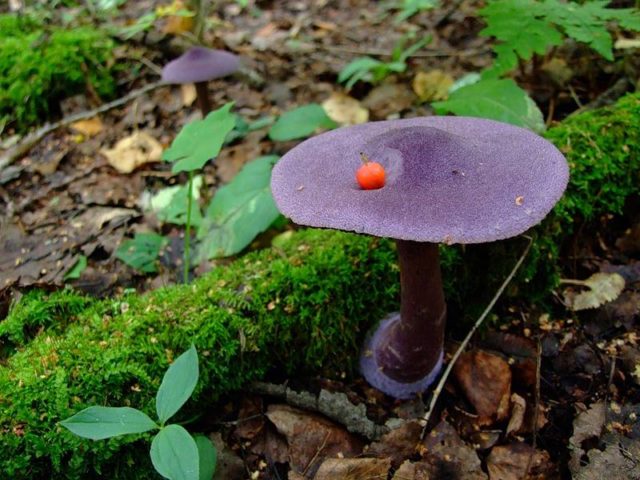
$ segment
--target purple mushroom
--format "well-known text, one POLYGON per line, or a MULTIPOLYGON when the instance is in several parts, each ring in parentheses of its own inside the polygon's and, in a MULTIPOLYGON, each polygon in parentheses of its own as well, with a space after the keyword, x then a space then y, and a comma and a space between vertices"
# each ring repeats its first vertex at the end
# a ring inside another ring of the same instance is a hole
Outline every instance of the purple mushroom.
POLYGON ((446 307, 441 279, 438 244, 489 242, 516 236, 542 220, 561 197, 568 182, 568 166, 562 154, 548 141, 525 129, 485 119, 458 117, 424 117, 411 119, 376 122, 338 129, 307 140, 288 152, 275 166, 272 176, 272 192, 280 211, 298 224, 363 233, 396 239, 400 267, 401 299, 400 312, 391 314, 368 336, 360 363, 361 371, 371 385, 396 398, 407 398, 426 389, 439 373, 442 363, 446 307), (356 183, 354 173, 360 165, 360 152, 383 165, 387 175, 385 187, 373 190, 361 190, 356 183))
POLYGON ((195 83, 198 103, 204 118, 211 110, 211 106, 206 83, 211 80, 229 75, 238 70, 240 66, 239 58, 230 52, 219 50, 214 50, 202 47, 193 47, 181 56, 167 64, 162 71, 162 81, 171 84, 184 84, 195 83))

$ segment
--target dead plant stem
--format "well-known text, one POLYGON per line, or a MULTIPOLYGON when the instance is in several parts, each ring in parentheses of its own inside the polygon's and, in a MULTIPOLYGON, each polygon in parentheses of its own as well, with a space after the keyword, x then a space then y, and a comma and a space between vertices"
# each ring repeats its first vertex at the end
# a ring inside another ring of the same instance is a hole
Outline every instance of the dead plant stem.
POLYGON ((533 242, 532 237, 524 236, 529 242, 516 264, 485 309, 466 336, 456 351, 440 379, 434 391, 427 410, 422 420, 423 427, 420 439, 423 440, 426 434, 428 425, 438 399, 444 388, 444 386, 455 364, 459 357, 463 352, 476 331, 482 324, 495 304, 511 281, 522 264, 528 253, 533 242))

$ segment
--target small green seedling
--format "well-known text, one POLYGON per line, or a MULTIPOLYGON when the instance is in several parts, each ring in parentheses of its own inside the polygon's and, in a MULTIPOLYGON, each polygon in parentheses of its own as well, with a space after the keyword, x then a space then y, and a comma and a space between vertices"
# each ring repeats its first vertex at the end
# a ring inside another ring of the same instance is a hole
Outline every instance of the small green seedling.
POLYGON ((157 259, 162 249, 168 242, 166 238, 155 233, 137 233, 133 239, 127 240, 120 245, 116 251, 116 257, 131 267, 143 273, 153 273, 157 272, 157 259))
POLYGON ((155 430, 160 430, 152 440, 150 454, 153 465, 160 475, 170 480, 211 480, 215 471, 217 453, 211 442, 202 435, 193 437, 180 424, 165 424, 185 403, 190 397, 197 383, 199 374, 198 361, 196 348, 192 345, 190 349, 178 357, 166 372, 156 396, 156 409, 158 421, 154 421, 143 412, 131 407, 115 407, 93 406, 85 409, 59 423, 71 432, 81 437, 93 440, 100 440, 128 434, 137 434, 155 430))
POLYGON ((410 34, 403 37, 395 46, 391 55, 391 60, 387 62, 381 61, 368 56, 357 58, 345 66, 338 76, 338 83, 344 83, 347 89, 351 89, 358 81, 364 81, 372 83, 379 83, 392 73, 403 73, 407 68, 407 60, 431 41, 431 36, 428 36, 406 48, 406 43, 415 36, 410 34))
POLYGON ((190 235, 192 215, 194 172, 200 170, 210 160, 218 155, 228 134, 232 131, 236 123, 236 115, 230 112, 234 102, 229 102, 219 109, 211 112, 204 119, 194 121, 184 126, 168 149, 163 154, 163 160, 173 162, 172 173, 188 172, 189 178, 188 184, 186 222, 184 250, 184 282, 188 283, 188 276, 191 264, 190 253, 190 235))
POLYGON ((398 24, 423 11, 434 9, 438 4, 437 0, 403 0, 399 6, 399 11, 396 16, 394 23, 398 24))

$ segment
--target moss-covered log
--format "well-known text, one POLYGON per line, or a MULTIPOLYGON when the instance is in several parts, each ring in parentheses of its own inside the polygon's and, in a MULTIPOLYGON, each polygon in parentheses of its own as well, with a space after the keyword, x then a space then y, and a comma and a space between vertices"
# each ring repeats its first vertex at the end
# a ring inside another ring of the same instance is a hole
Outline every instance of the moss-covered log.
MULTIPOLYGON (((11 479, 66 478, 154 478, 142 440, 129 437, 100 442, 83 441, 57 426, 57 422, 89 405, 132 405, 154 415, 154 396, 170 360, 194 343, 200 353, 201 379, 185 416, 250 380, 259 378, 272 368, 280 368, 284 373, 329 371, 333 376, 348 369, 363 333, 370 323, 395 307, 398 291, 396 258, 390 241, 325 231, 308 231, 299 233, 280 250, 269 250, 248 255, 230 265, 216 270, 191 285, 161 289, 144 296, 133 295, 116 300, 93 302, 64 331, 45 330, 16 351, 0 369, 0 470, 11 479)), ((35 323, 51 324, 52 317, 69 310, 41 307, 63 301, 65 305, 77 305, 87 301, 65 290, 45 298, 40 294, 29 295, 10 315, 11 339, 18 344, 29 338, 17 333, 20 321, 32 331, 35 323)))
MULTIPOLYGON (((13 310, 0 329, 5 355, 0 371, 0 472, 11 479, 61 478, 153 478, 147 458, 147 445, 140 439, 127 437, 101 442, 82 441, 59 427, 56 423, 88 405, 132 405, 153 414, 153 398, 163 374, 172 358, 195 343, 201 355, 201 381, 184 417, 275 368, 287 374, 335 373, 350 369, 366 329, 397 305, 399 286, 394 248, 390 241, 336 232, 311 230, 296 233, 281 249, 252 253, 223 268, 219 268, 191 285, 166 288, 145 295, 95 302, 66 291, 51 294, 33 293, 26 296, 13 310)), ((536 247, 527 269, 528 278, 552 278, 559 245, 577 221, 589 220, 605 212, 620 212, 626 198, 637 191, 640 164, 640 97, 630 95, 613 108, 580 115, 551 130, 547 135, 567 154, 573 170, 567 197, 537 231, 536 247)), ((471 291, 466 282, 486 285, 488 268, 478 269, 478 264, 462 264, 460 250, 447 249, 442 257, 450 298, 457 292, 471 291)), ((483 262, 495 262, 489 269, 497 269, 501 255, 510 256, 509 242, 501 242, 483 262)))

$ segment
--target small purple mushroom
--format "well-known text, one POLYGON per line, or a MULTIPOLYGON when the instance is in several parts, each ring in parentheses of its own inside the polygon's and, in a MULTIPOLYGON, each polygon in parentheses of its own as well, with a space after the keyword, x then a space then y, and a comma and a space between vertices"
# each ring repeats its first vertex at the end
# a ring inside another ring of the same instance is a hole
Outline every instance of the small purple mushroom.
POLYGON ((211 80, 229 75, 238 70, 240 66, 239 58, 230 52, 219 50, 214 50, 202 47, 193 47, 181 56, 168 63, 162 70, 162 81, 171 84, 184 84, 195 83, 198 103, 204 118, 211 110, 211 106, 206 83, 211 80))
POLYGON ((509 238, 522 233, 543 219, 562 195, 568 182, 568 166, 562 154, 548 141, 525 129, 485 119, 460 117, 424 117, 371 123, 338 129, 307 140, 290 151, 276 164, 272 176, 272 191, 279 210, 298 224, 351 231, 396 239, 400 267, 401 297, 400 312, 389 315, 367 339, 360 363, 361 371, 370 384, 395 398, 407 398, 426 389, 438 375, 442 364, 446 307, 441 279, 438 244, 480 243, 509 238), (355 182, 354 173, 360 164, 359 152, 382 164, 387 174, 386 186, 375 190, 361 190, 355 182))

